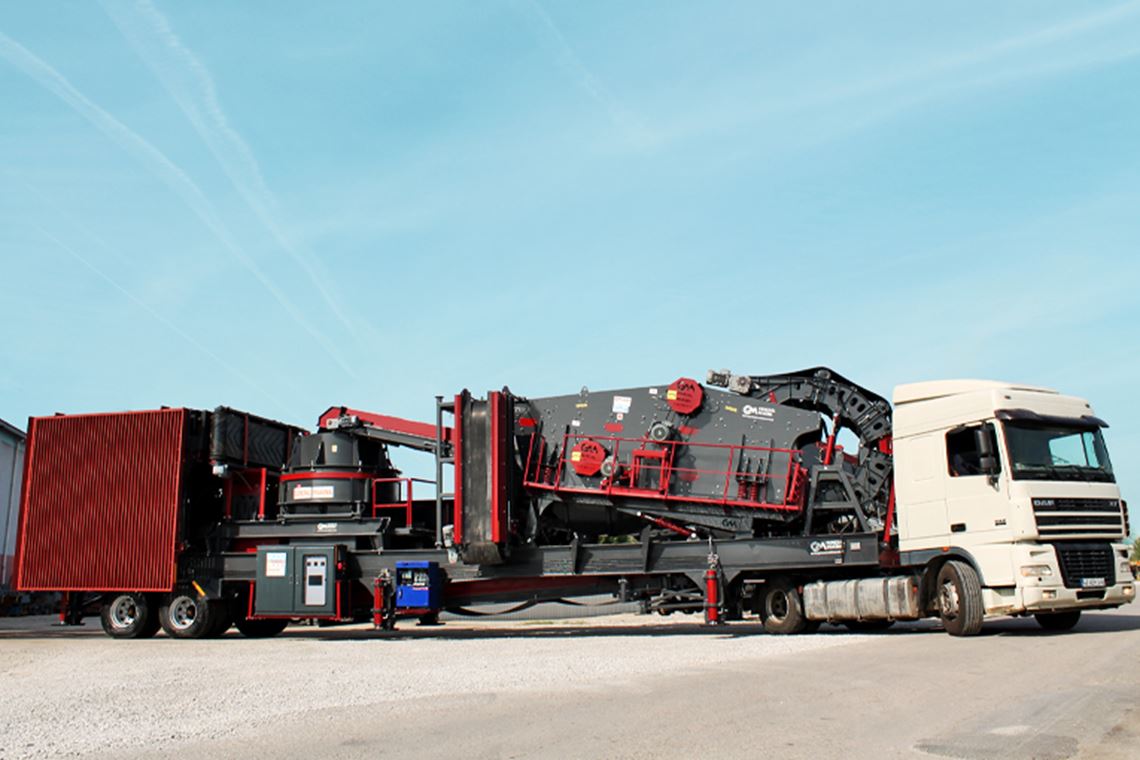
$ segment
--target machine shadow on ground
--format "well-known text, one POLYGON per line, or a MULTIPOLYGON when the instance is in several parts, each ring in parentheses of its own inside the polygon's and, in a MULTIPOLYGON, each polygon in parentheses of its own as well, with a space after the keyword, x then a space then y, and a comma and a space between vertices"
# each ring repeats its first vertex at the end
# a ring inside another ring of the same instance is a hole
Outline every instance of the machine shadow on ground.
MULTIPOLYGON (((713 627, 700 622, 632 624, 600 624, 592 622, 531 620, 515 622, 507 626, 497 622, 491 627, 473 627, 454 622, 435 626, 420 626, 410 622, 392 631, 378 631, 356 625, 349 627, 293 626, 274 639, 280 640, 310 640, 328 642, 362 641, 539 639, 632 637, 661 638, 681 636, 729 639, 768 635, 759 622, 739 621, 713 627)), ((1007 618, 988 621, 978 635, 983 638, 996 637, 1043 637, 1097 635, 1140 629, 1140 615, 1100 614, 1093 612, 1085 615, 1074 630, 1057 632, 1041 629, 1032 618, 1007 618)), ((0 628, 0 640, 55 639, 87 639, 94 635, 103 636, 98 619, 89 619, 80 627, 44 623, 0 628)), ((839 625, 824 625, 817 631, 799 636, 895 637, 923 634, 946 635, 938 621, 921 620, 896 625, 884 631, 850 631, 839 625)), ((245 638, 232 629, 222 639, 239 640, 245 638)))

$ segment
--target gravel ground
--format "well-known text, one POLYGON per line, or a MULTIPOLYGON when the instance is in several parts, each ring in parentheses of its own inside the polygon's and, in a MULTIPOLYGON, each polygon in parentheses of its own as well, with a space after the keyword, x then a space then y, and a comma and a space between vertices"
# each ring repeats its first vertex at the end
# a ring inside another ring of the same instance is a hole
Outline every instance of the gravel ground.
POLYGON ((603 619, 511 622, 453 622, 439 628, 417 628, 409 624, 396 633, 375 633, 367 626, 321 629, 296 626, 274 640, 248 640, 232 631, 222 640, 176 641, 161 636, 147 641, 117 641, 104 637, 95 618, 82 629, 53 628, 51 618, 0 619, 0 759, 95 755, 172 746, 171 742, 238 737, 324 710, 372 706, 377 721, 387 720, 408 709, 413 699, 454 694, 520 694, 626 685, 649 673, 678 673, 854 644, 869 637, 837 632, 797 637, 767 636, 751 623, 710 630, 686 616, 679 619, 622 614, 603 619))

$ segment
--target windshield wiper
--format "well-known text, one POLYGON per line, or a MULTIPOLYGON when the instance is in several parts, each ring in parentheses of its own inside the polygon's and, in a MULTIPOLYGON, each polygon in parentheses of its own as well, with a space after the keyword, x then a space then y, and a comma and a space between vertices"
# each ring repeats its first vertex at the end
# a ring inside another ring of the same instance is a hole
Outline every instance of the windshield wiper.
POLYGON ((1060 480, 1082 480, 1086 482, 1114 482, 1112 474, 1103 469, 1071 464, 1061 465, 1019 464, 1015 465, 1015 470, 1023 477, 1045 480, 1049 479, 1060 480))
POLYGON ((1048 480, 1054 468, 1050 466, 1033 464, 1018 463, 1013 467, 1021 476, 1036 479, 1048 480))

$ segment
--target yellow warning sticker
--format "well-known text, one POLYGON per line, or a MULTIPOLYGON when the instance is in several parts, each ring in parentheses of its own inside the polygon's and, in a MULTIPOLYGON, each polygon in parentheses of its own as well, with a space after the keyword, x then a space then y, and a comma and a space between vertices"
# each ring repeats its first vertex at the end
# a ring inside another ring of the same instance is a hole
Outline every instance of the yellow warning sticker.
POLYGON ((587 408, 588 406, 588 402, 580 402, 575 405, 577 409, 587 408))
POLYGON ((727 411, 735 413, 739 410, 735 407, 726 405, 724 408, 727 411))
POLYGON ((667 400, 676 400, 677 396, 677 392, 676 389, 668 389, 666 396, 667 400))
POLYGON ((571 454, 571 462, 577 462, 581 460, 581 451, 573 451, 571 454))

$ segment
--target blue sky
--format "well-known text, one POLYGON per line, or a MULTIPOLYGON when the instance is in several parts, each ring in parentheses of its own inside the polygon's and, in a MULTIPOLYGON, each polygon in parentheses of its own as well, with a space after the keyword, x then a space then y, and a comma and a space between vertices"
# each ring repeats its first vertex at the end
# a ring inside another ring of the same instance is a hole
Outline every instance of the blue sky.
POLYGON ((176 405, 237 407, 307 425, 331 403, 429 419, 435 394, 509 386, 525 396, 665 382, 714 367, 763 374, 825 364, 886 395, 895 383, 954 377, 990 377, 1049 385, 1089 398, 1104 418, 1125 494, 1139 500, 1140 412, 1132 386, 1140 375, 1140 260, 1140 3, 1031 2, 994 4, 577 2, 381 3, 41 3, 0 5, 0 416, 22 426, 27 415, 176 405))

